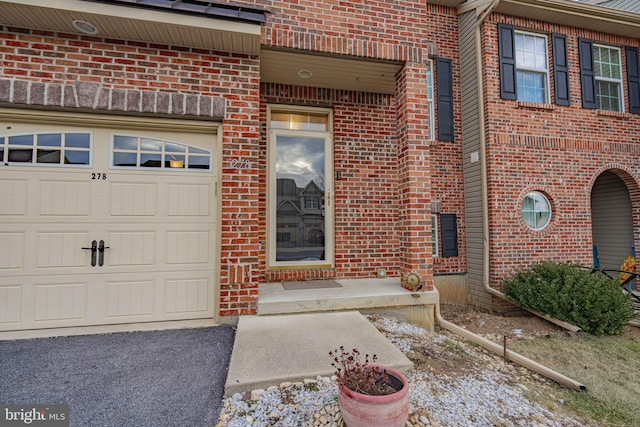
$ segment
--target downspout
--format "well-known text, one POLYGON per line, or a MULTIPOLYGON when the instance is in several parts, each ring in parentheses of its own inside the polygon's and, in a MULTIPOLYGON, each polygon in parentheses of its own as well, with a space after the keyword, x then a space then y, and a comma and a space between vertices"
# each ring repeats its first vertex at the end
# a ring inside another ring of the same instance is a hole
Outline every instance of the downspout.
MULTIPOLYGON (((483 220, 484 242, 484 267, 483 278, 484 286, 490 294, 506 299, 505 295, 489 286, 489 265, 488 238, 489 234, 488 211, 487 180, 485 153, 486 146, 484 120, 484 103, 481 56, 480 27, 484 20, 498 4, 500 0, 480 0, 484 2, 476 9, 477 17, 475 30, 477 63, 478 70, 477 74, 479 91, 478 95, 480 114, 480 143, 482 152, 481 161, 482 188, 483 192, 482 201, 484 216, 483 220)), ((440 311, 439 298, 435 308, 435 321, 442 327, 455 334, 459 335, 480 346, 511 361, 568 387, 578 391, 586 392, 586 386, 562 374, 497 344, 442 318, 440 311)))
POLYGON ((577 391, 586 392, 586 386, 562 374, 536 362, 516 352, 507 349, 470 331, 443 319, 441 316, 439 302, 435 307, 435 319, 441 327, 461 336, 491 352, 501 356, 530 370, 577 391))
MULTIPOLYGON (((484 21, 501 1, 499 0, 493 0, 487 5, 480 5, 486 7, 480 11, 478 8, 475 30, 476 34, 475 39, 476 43, 478 91, 480 124, 480 148, 482 200, 483 224, 483 284, 486 291, 490 294, 512 303, 505 294, 490 286, 490 252, 489 241, 490 229, 489 225, 488 188, 487 163, 486 156, 486 143, 484 101, 484 93, 482 69, 482 63, 481 26, 484 21)), ((579 333, 581 328, 537 311, 524 308, 523 309, 533 314, 574 333, 579 333)))

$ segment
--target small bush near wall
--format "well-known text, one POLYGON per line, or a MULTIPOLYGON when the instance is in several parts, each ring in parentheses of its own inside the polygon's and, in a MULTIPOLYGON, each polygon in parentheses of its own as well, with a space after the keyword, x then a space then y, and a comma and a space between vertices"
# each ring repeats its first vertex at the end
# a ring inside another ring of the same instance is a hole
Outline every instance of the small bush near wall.
POLYGON ((503 291, 507 297, 522 307, 542 312, 556 318, 579 326, 586 332, 596 335, 608 334, 613 335, 620 334, 624 325, 634 317, 633 306, 629 295, 624 293, 618 281, 609 278, 601 274, 591 274, 590 271, 568 263, 544 262, 519 271, 511 278, 503 281, 503 291))

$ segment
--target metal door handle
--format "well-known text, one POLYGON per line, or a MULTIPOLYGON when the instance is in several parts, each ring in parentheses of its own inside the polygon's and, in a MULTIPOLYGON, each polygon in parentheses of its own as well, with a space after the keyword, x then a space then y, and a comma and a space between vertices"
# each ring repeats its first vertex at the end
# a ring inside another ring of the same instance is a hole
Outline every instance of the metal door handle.
POLYGON ((98 264, 99 266, 103 266, 104 262, 104 250, 110 248, 107 246, 105 246, 105 244, 103 240, 100 240, 98 250, 99 251, 98 264))
POLYGON ((96 266, 97 243, 97 241, 95 240, 93 240, 91 244, 91 247, 82 247, 82 249, 89 250, 91 250, 91 266, 96 266))

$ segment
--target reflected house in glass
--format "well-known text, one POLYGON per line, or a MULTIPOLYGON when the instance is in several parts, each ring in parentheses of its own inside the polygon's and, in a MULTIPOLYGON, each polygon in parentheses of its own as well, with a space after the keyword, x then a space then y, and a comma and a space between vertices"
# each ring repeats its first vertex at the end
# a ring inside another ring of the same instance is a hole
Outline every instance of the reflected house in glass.
POLYGON ((279 178, 277 182, 277 261, 285 261, 293 259, 324 260, 324 231, 323 227, 324 207, 324 192, 312 179, 305 188, 297 187, 295 180, 290 178, 279 178))

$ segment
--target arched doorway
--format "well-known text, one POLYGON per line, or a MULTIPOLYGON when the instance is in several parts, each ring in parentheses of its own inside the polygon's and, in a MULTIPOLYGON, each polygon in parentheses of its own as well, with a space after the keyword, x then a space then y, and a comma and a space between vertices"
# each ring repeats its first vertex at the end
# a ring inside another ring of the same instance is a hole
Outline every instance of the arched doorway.
POLYGON ((629 255, 635 255, 633 233, 632 205, 628 187, 625 183, 616 173, 609 171, 604 171, 596 180, 593 186, 591 194, 592 233, 594 248, 594 267, 618 270, 625 257, 629 255))

